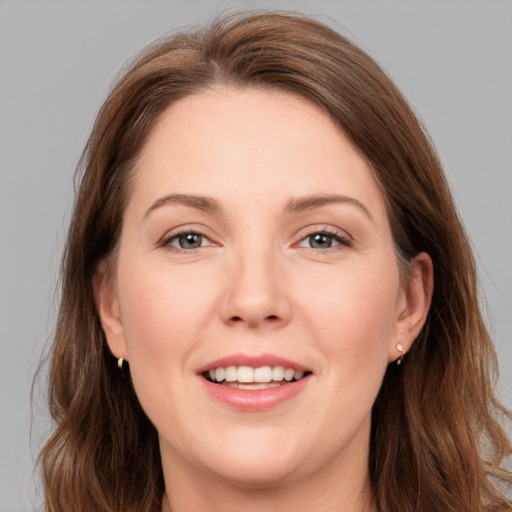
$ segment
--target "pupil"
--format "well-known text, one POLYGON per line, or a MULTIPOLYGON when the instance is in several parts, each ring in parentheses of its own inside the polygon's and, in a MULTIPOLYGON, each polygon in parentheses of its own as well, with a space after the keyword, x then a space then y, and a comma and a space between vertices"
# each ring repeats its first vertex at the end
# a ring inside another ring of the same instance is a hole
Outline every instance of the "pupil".
POLYGON ((316 234, 311 237, 311 239, 310 243, 312 248, 329 248, 331 245, 332 239, 330 236, 323 234, 316 234))
POLYGON ((198 234, 191 233, 184 235, 179 237, 179 244, 181 248, 187 249, 200 247, 202 240, 202 236, 198 234))

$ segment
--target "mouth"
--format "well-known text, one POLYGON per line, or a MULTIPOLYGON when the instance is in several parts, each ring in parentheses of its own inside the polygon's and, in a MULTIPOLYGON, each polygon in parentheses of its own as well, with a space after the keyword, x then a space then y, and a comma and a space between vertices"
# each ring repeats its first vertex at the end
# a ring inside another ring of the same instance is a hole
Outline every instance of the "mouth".
POLYGON ((264 354, 254 355, 239 353, 217 359, 198 369, 197 376, 202 383, 204 391, 216 402, 243 413, 269 411, 283 403, 293 400, 298 400, 300 396, 309 396, 304 394, 312 385, 313 371, 299 363, 274 354, 264 354))
POLYGON ((301 380, 312 373, 309 371, 295 370, 295 369, 279 365, 273 366, 261 366, 257 367, 245 366, 233 366, 221 366, 202 372, 201 375, 207 381, 218 385, 234 389, 247 390, 263 390, 287 385, 301 380))

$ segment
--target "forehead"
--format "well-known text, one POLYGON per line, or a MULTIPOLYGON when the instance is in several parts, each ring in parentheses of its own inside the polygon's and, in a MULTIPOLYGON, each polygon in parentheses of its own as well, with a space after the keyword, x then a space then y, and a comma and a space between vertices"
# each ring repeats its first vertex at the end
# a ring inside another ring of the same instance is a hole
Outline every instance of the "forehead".
POLYGON ((254 89, 216 89, 189 96, 176 102, 164 112, 150 135, 135 169, 133 195, 146 204, 154 201, 156 196, 166 193, 194 194, 219 197, 221 201, 240 198, 265 204, 271 199, 286 201, 291 197, 317 193, 355 194, 378 208, 383 207, 383 199, 369 166, 331 118, 316 105, 296 95, 280 91, 266 91, 254 89))

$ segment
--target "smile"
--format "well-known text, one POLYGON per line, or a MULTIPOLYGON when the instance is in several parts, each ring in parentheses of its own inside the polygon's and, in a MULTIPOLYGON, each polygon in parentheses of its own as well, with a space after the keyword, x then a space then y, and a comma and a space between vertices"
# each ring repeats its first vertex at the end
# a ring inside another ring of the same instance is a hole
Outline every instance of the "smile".
POLYGON ((213 383, 217 383, 231 388, 248 390, 267 389, 280 386, 287 383, 301 380, 306 375, 311 372, 298 371, 282 366, 279 365, 275 366, 263 366, 254 368, 249 366, 236 366, 218 367, 203 373, 203 377, 213 383))
POLYGON ((306 389, 314 373, 309 369, 293 361, 275 355, 267 354, 252 356, 241 354, 235 354, 212 362, 199 369, 198 375, 205 391, 216 402, 242 412, 255 412, 269 410, 302 394, 306 389))

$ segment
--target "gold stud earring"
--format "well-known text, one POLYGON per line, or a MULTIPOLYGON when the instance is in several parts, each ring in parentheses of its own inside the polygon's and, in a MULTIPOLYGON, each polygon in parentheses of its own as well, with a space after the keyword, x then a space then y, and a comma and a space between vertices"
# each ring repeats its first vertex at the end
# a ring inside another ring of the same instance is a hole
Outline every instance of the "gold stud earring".
POLYGON ((403 345, 400 343, 396 345, 397 350, 401 353, 401 354, 397 360, 396 361, 397 365, 399 365, 402 363, 404 355, 404 352, 403 345))
POLYGON ((123 369, 123 364, 124 360, 123 358, 119 358, 117 362, 118 367, 121 369, 123 369))

